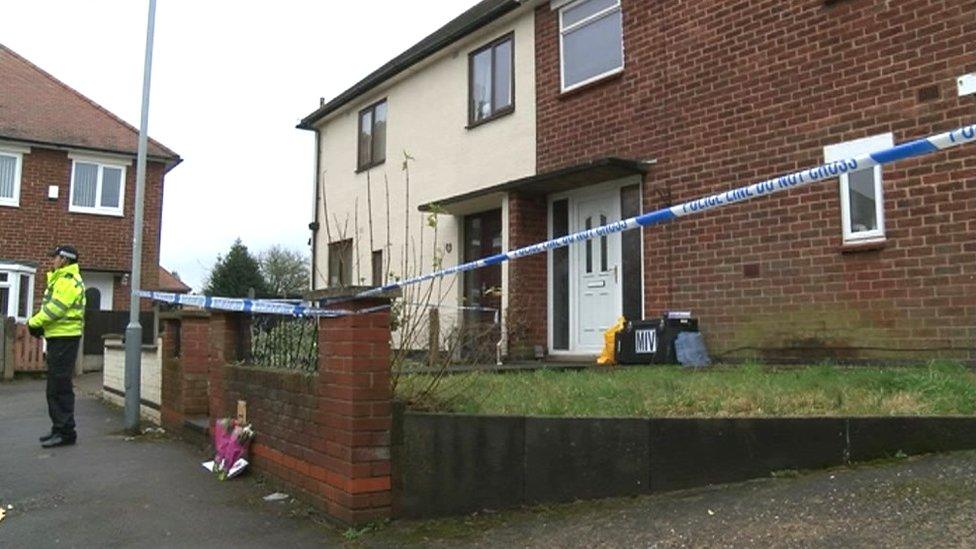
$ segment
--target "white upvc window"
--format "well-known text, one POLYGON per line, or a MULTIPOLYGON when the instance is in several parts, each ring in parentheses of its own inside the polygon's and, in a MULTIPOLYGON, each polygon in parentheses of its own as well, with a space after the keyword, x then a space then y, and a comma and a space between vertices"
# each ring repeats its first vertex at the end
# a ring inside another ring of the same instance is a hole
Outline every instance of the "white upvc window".
POLYGON ((622 71, 624 67, 624 55, 621 4, 620 0, 579 0, 569 3, 561 2, 553 5, 559 5, 561 77, 561 90, 565 92, 622 71))
POLYGON ((69 210, 73 212, 115 216, 123 217, 125 190, 126 165, 119 162, 108 161, 101 159, 78 156, 73 156, 73 163, 71 179, 69 210))
POLYGON ((33 313, 34 278, 36 270, 34 268, 22 265, 0 263, 0 320, 5 317, 14 317, 18 323, 25 323, 33 313))
POLYGON ((23 157, 24 150, 4 147, 0 147, 0 206, 19 207, 21 184, 23 157))
MULTIPOLYGON (((841 175, 839 180, 843 238, 845 244, 881 241, 885 239, 884 207, 881 165, 870 168, 841 175)), ((879 151, 893 146, 893 134, 887 133, 825 147, 824 152, 825 162, 832 162, 879 151)))

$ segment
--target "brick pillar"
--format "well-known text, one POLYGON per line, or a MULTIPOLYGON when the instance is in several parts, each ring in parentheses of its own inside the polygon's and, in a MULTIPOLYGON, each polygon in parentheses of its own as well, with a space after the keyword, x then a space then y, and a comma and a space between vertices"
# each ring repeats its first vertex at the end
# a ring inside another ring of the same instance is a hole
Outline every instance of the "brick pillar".
MULTIPOLYGON (((326 457, 325 473, 321 488, 329 514, 345 523, 354 525, 391 516, 391 479, 390 434, 392 423, 392 392, 390 374, 390 327, 389 308, 377 312, 333 318, 321 318, 319 322, 319 369, 317 392, 319 402, 316 423, 323 438, 326 457)), ((342 303, 337 308, 349 310, 360 310, 390 303, 385 298, 342 303)))
POLYGON ((164 326, 162 337, 161 394, 161 424, 168 430, 174 432, 181 432, 185 417, 183 412, 182 379, 182 370, 179 357, 180 351, 180 340, 181 322, 179 317, 174 315, 168 315, 162 318, 164 326))
POLYGON ((164 315, 162 319, 166 324, 164 336, 161 416, 165 427, 178 432, 183 430, 184 420, 190 417, 207 416, 209 412, 208 392, 210 353, 210 314, 202 311, 181 311, 164 315))
MULTIPOLYGON (((537 254, 509 262, 508 310, 506 316, 510 356, 514 358, 532 358, 534 345, 547 346, 547 301, 548 297, 547 266, 547 254, 537 254)), ((516 192, 510 192, 509 197, 509 238, 510 248, 515 249, 546 240, 548 236, 547 222, 548 210, 545 196, 516 192)))
POLYGON ((234 416, 236 412, 236 403, 228 403, 225 397, 224 366, 237 362, 239 353, 239 344, 247 331, 247 320, 244 314, 240 313, 213 311, 211 315, 209 326, 208 355, 208 392, 209 412, 211 420, 234 416))

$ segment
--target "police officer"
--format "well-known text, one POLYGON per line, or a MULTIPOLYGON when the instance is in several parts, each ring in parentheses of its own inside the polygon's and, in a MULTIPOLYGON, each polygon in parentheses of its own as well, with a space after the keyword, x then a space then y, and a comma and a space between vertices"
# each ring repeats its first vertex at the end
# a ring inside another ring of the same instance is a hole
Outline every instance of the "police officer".
POLYGON ((85 305, 85 287, 79 271, 77 250, 73 246, 61 245, 51 252, 50 270, 47 274, 47 285, 41 308, 28 322, 29 332, 35 337, 44 337, 47 342, 47 388, 46 392, 49 414, 52 424, 50 434, 40 438, 43 447, 48 448, 74 444, 76 440, 74 413, 75 398, 72 385, 72 377, 83 329, 85 305))

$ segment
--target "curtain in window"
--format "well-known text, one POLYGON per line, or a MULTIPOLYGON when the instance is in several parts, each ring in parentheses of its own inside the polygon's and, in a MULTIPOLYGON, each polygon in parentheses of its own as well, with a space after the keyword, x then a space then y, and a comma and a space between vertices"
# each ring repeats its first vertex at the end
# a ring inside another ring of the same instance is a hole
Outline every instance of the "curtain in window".
POLYGON ((848 176, 849 186, 851 233, 878 230, 876 201, 875 194, 875 169, 868 169, 852 173, 848 176))
POLYGON ((376 164, 385 161, 386 140, 387 104, 385 101, 375 106, 373 118, 372 147, 371 163, 376 164))
POLYGON ((98 170, 98 166, 94 164, 76 162, 73 193, 73 205, 75 206, 92 208, 96 206, 96 197, 98 170))
POLYGON ((494 48, 495 62, 494 85, 494 110, 499 111, 512 105, 512 41, 508 40, 500 44, 494 48))
POLYGON ((372 141, 373 115, 372 110, 368 110, 360 113, 359 132, 359 150, 358 167, 362 168, 367 167, 371 164, 371 145, 372 141))
POLYGON ((30 282, 31 277, 27 275, 20 275, 19 292, 18 316, 21 318, 26 318, 30 316, 31 309, 30 282))
POLYGON ((477 122, 490 116, 492 112, 492 100, 491 96, 492 84, 492 51, 490 48, 474 56, 472 64, 472 120, 477 122))
POLYGON ((101 199, 101 206, 108 208, 117 208, 120 204, 120 197, 122 169, 105 167, 103 169, 103 175, 101 199))
POLYGON ((0 198, 10 199, 14 199, 14 189, 16 173, 17 158, 12 156, 0 155, 0 198))

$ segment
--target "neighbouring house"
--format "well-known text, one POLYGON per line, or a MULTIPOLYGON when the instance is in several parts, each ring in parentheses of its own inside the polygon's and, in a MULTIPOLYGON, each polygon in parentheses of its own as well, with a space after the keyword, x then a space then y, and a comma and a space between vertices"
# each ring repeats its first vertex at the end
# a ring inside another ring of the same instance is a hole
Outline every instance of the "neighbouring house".
MULTIPOLYGON (((58 244, 70 243, 79 250, 88 306, 91 311, 123 311, 128 310, 138 130, 8 48, 0 44, 0 316, 13 316, 23 323, 33 312, 45 289, 46 254, 58 244)), ((148 147, 142 268, 144 287, 155 289, 160 281, 159 257, 164 176, 182 161, 178 154, 151 139, 148 147)), ((86 340, 100 340, 101 334, 89 334, 86 329, 86 340)))
POLYGON ((181 294, 189 294, 193 289, 187 285, 174 273, 172 273, 160 266, 158 270, 158 283, 155 290, 162 292, 181 294))
MULTIPOLYGON (((402 149, 414 156, 410 208, 444 213, 440 236, 459 253, 442 257, 446 266, 777 176, 973 123, 974 99, 956 93, 956 78, 976 70, 974 47, 966 39, 976 31, 976 1, 923 0, 909 4, 860 0, 798 0, 762 3, 566 0, 523 2, 494 0, 482 2, 307 117, 299 127, 317 131, 318 196, 328 199, 329 214, 357 228, 324 235, 322 200, 313 225, 318 286, 371 281, 364 223, 367 174, 373 191, 372 227, 385 239, 386 215, 374 202, 388 176, 392 195, 403 194, 402 149), (499 225, 499 247, 485 245, 484 226, 499 225), (514 56, 496 49, 514 29, 514 56), (514 82, 514 103, 495 100, 514 82), (532 126, 507 131, 523 119, 532 126), (366 250, 350 260, 348 249, 366 250), (392 162, 375 163, 378 152, 392 162)), ((500 266, 502 307, 522 325, 509 327, 509 351, 539 347, 552 356, 594 355, 602 344, 601 332, 619 316, 653 318, 668 310, 690 310, 699 319, 711 351, 724 359, 762 358, 770 361, 976 359, 976 147, 964 147, 885 167, 844 175, 837 180, 687 218, 667 226, 615 235, 500 266)), ((469 303, 485 274, 472 274, 457 286, 457 300, 469 303)))

